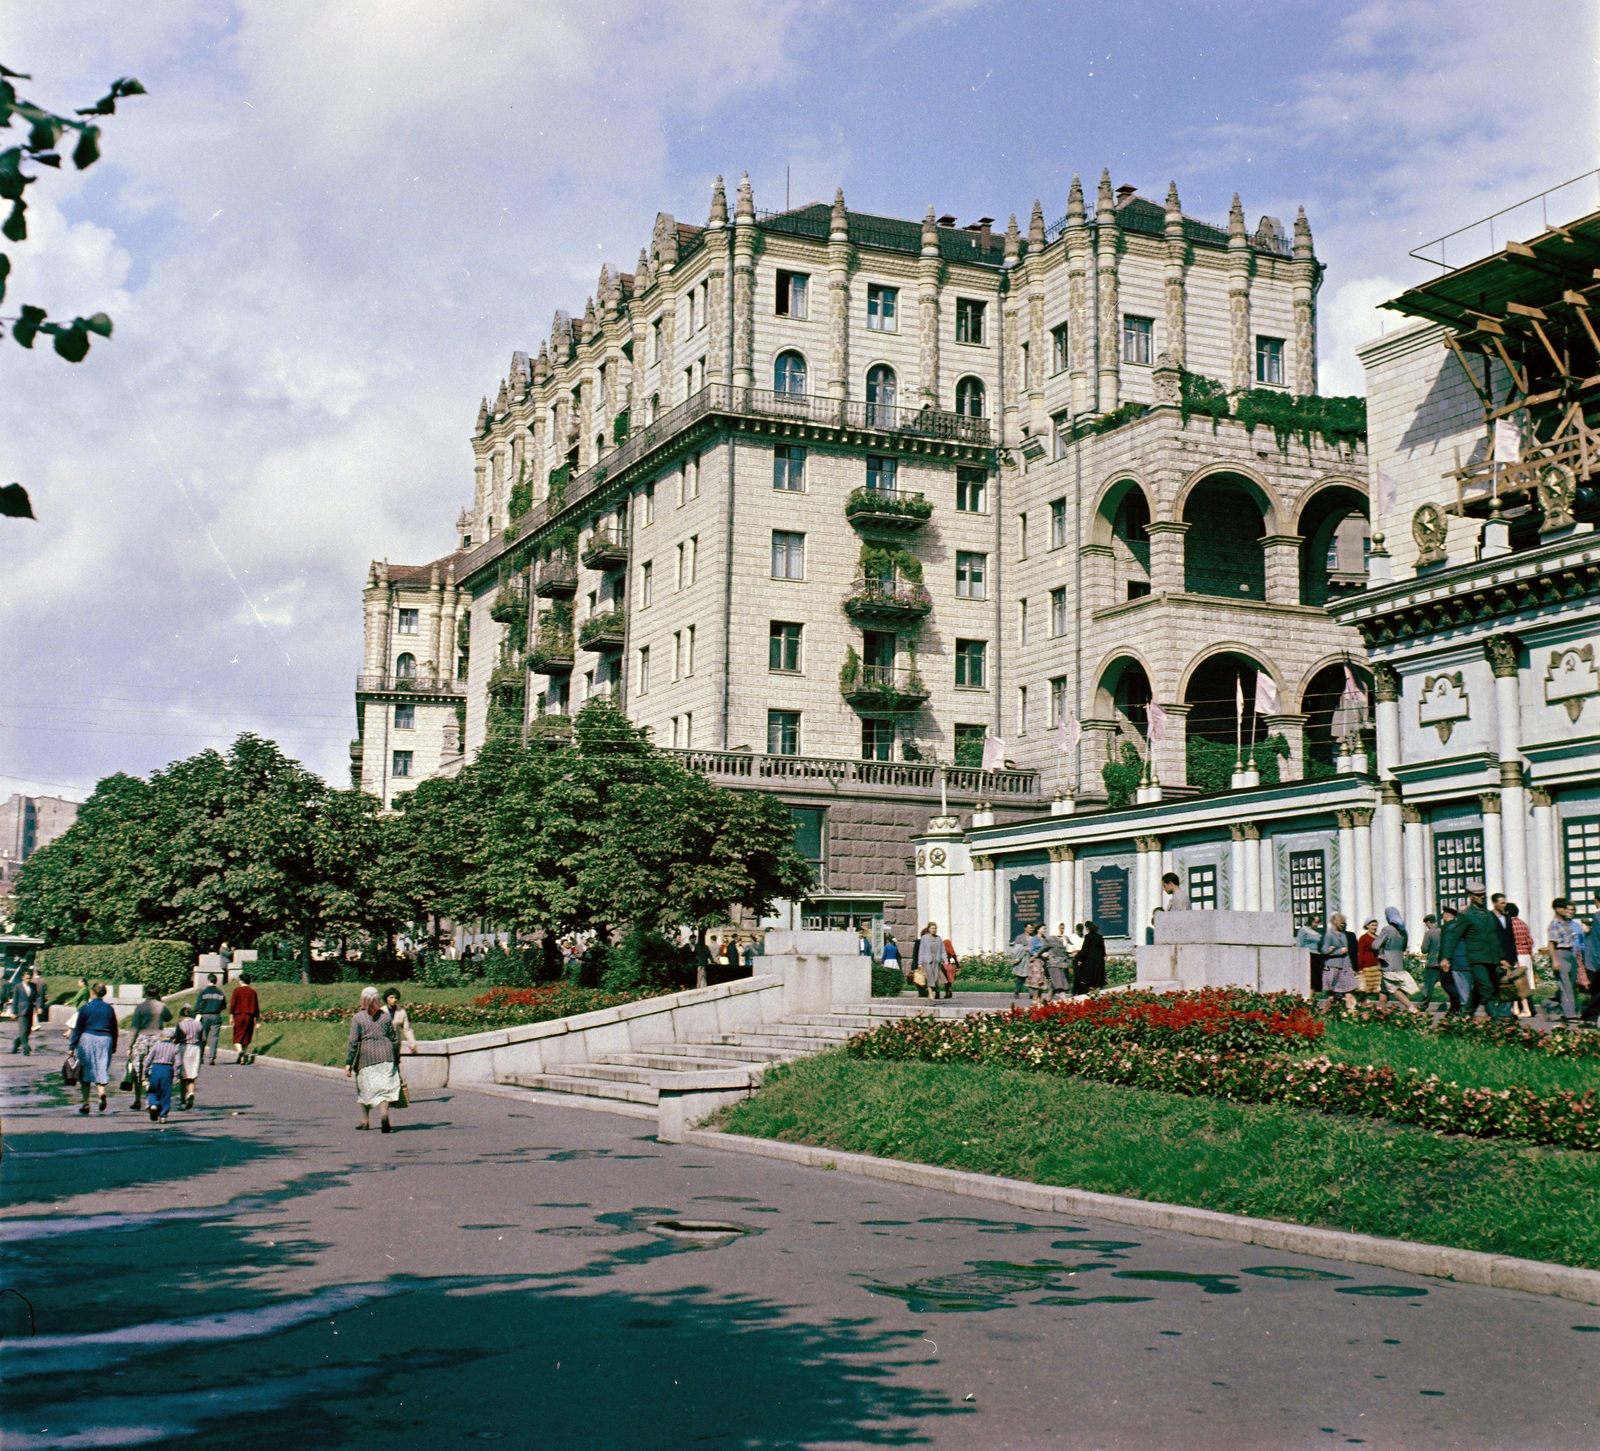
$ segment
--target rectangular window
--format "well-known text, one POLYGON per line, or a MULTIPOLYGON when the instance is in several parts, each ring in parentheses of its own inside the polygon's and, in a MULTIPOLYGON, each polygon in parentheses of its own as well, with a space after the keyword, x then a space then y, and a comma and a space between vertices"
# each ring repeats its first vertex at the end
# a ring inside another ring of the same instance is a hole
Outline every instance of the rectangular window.
POLYGON ((1024 737, 1028 732, 1029 725, 1028 712, 1028 686, 1019 686, 1017 693, 1017 734, 1024 737))
POLYGON ((801 623, 773 621, 769 627, 769 671, 798 673, 801 668, 801 649, 802 627, 801 623))
POLYGON ((898 289, 873 285, 869 285, 867 292, 867 326, 869 330, 888 332, 898 332, 897 307, 898 289))
POLYGON ((1441 910, 1445 905, 1463 909, 1467 904, 1466 884, 1473 879, 1482 881, 1484 877, 1483 836, 1481 829, 1434 834, 1436 907, 1441 910))
POLYGON ((695 653, 696 625, 689 625, 685 632, 685 675, 692 677, 694 673, 695 663, 695 653))
POLYGON ((894 721, 877 719, 863 719, 862 724, 861 759, 871 761, 892 761, 895 735, 894 721))
POLYGON ((956 641, 955 682, 957 687, 972 688, 983 688, 985 684, 985 670, 986 642, 977 640, 958 640, 956 641))
POLYGON ((987 470, 963 467, 957 469, 956 509, 961 512, 984 513, 986 509, 986 492, 987 470))
POLYGON ((1072 425, 1070 412, 1064 412, 1052 416, 1052 457, 1057 460, 1067 457, 1068 445, 1072 442, 1072 425))
POLYGON ((1028 521, 1026 512, 1018 515, 1019 558, 1025 560, 1028 556, 1028 521))
POLYGON ((985 340, 985 317, 986 305, 985 301, 958 298, 956 302, 956 341, 960 343, 983 344, 985 340))
POLYGON ((697 453, 689 459, 685 466, 687 485, 687 497, 695 500, 699 496, 700 457, 697 453))
POLYGON ((1028 642, 1028 600, 1024 598, 1018 601, 1018 637, 1019 645, 1026 646, 1028 642))
POLYGON ((954 764, 959 767, 981 767, 985 737, 987 733, 986 726, 979 724, 957 723, 954 728, 954 764))
POLYGON ((685 587, 691 587, 696 583, 697 575, 698 551, 698 536, 691 536, 687 542, 685 558, 685 587))
POLYGON ((1325 852, 1319 850, 1295 852, 1289 853, 1290 900, 1293 923, 1296 928, 1307 925, 1315 918, 1325 925, 1327 909, 1325 852))
POLYGON ((1060 587, 1050 591, 1050 635, 1058 638, 1065 635, 1068 629, 1067 610, 1067 591, 1065 587, 1060 587))
POLYGON ((678 715, 670 718, 670 734, 671 746, 675 749, 679 748, 680 722, 678 715))
POLYGON ((655 318, 651 324, 651 345, 650 362, 659 364, 662 354, 662 318, 655 318))
POLYGON ((682 631, 675 631, 673 637, 672 680, 677 681, 682 677, 682 631))
POLYGON ((808 275, 781 270, 777 274, 776 305, 776 315, 802 320, 807 318, 808 275))
POLYGON ((1024 390, 1030 389, 1032 384, 1030 343, 1025 342, 1020 345, 1021 385, 1024 390))
POLYGON ((1069 368, 1068 325, 1062 324, 1051 330, 1052 348, 1052 374, 1058 374, 1069 368))
POLYGON ((985 599, 985 588, 986 554, 958 551, 956 555, 956 594, 958 598, 985 599))
POLYGON ((867 488, 877 491, 893 492, 897 486, 897 459, 893 457, 867 456, 867 488))
POLYGON ((790 807, 795 824, 794 842, 797 853, 812 866, 814 883, 821 884, 824 878, 825 860, 825 808, 815 807, 790 807))
POLYGON ((1124 363, 1147 366, 1151 363, 1153 319, 1129 315, 1123 317, 1123 354, 1122 359, 1124 363))
POLYGON ((1188 889, 1190 908, 1196 911, 1207 910, 1214 911, 1218 909, 1217 890, 1217 867, 1213 864, 1193 866, 1188 869, 1188 889))
POLYGON ((649 691, 650 649, 647 645, 639 648, 638 657, 638 674, 637 691, 641 696, 649 691))
POLYGON ((1067 677, 1055 677, 1050 680, 1050 717, 1049 724, 1052 729, 1058 728, 1062 721, 1067 701, 1067 677))
POLYGON ((1564 838, 1565 895, 1585 917, 1600 906, 1600 817, 1569 819, 1563 822, 1564 838))
POLYGON ((682 508, 688 499, 687 489, 687 466, 685 462, 676 472, 677 506, 682 508))
POLYGON ((799 754, 800 732, 800 712, 769 710, 767 714, 767 742, 766 751, 768 755, 795 756, 799 754))
POLYGON ((780 491, 801 492, 805 489, 804 472, 806 449, 801 446, 780 446, 775 447, 774 454, 773 488, 780 491))
POLYGON ((799 580, 804 579, 804 534, 796 532, 772 531, 772 553, 771 578, 799 580))
POLYGON ((398 612, 398 634, 417 634, 418 628, 419 610, 414 608, 401 608, 398 612))
POLYGON ((1050 503, 1051 535, 1050 549, 1056 549, 1065 547, 1067 540, 1066 500, 1060 499, 1050 503))
POLYGON ((697 314, 697 306, 699 299, 699 289, 696 287, 689 290, 686 297, 688 314, 686 334, 691 334, 697 330, 696 318, 697 314))
POLYGON ((1283 348, 1284 339, 1258 336, 1256 340, 1256 382, 1273 386, 1284 386, 1283 348))
POLYGON ((654 521, 654 507, 655 487, 653 483, 645 486, 643 492, 643 525, 651 525, 654 521))
POLYGON ((408 750, 397 750, 393 752, 391 776, 397 778, 406 778, 412 775, 413 752, 408 750))
POLYGON ((682 744, 684 749, 692 749, 693 712, 687 712, 682 716, 683 738, 682 744))
POLYGON ((647 561, 640 566, 640 585, 641 607, 648 607, 652 601, 653 575, 653 562, 647 561))
POLYGON ((394 728, 398 730, 410 730, 415 728, 415 704, 397 704, 394 709, 394 728))

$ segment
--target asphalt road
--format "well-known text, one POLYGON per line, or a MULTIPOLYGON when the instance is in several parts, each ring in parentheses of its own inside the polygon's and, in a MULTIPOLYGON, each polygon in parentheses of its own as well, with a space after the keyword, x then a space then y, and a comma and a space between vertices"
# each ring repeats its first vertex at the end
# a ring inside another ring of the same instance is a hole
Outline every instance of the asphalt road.
POLYGON ((1088 1220, 1069 1221, 723 1151, 656 1143, 649 1121, 464 1092, 423 1097, 398 1117, 397 1134, 359 1133, 353 1088, 269 1065, 206 1070, 198 1109, 159 1129, 129 1110, 78 1117, 48 1055, 0 1058, 5 1153, 0 1163, 0 1425, 7 1451, 52 1447, 441 1448, 482 1439, 540 1448, 845 1447, 887 1445, 1098 1448, 1591 1447, 1596 1443, 1600 1309, 1088 1220))

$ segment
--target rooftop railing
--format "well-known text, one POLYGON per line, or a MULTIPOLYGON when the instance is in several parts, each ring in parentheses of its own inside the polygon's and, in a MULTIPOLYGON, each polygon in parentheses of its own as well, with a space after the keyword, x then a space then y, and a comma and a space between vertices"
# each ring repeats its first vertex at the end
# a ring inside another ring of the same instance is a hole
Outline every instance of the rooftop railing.
POLYGON ((387 674, 363 675, 357 676, 356 690, 366 692, 413 692, 419 694, 439 694, 464 695, 467 691, 466 680, 434 676, 387 674))
POLYGON ((760 754, 745 752, 671 749, 667 752, 689 769, 710 776, 757 785, 805 787, 808 783, 831 786, 848 785, 927 793, 939 791, 941 768, 947 773, 946 790, 950 796, 980 800, 1037 796, 1039 779, 1036 771, 990 771, 961 767, 940 768, 939 764, 760 754))

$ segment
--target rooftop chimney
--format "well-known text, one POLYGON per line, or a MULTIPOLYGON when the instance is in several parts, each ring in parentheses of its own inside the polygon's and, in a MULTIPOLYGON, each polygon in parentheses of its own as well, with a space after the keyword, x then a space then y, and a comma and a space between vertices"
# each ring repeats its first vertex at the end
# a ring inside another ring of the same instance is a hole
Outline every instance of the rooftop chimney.
POLYGON ((981 245, 986 248, 991 244, 991 229, 994 217, 983 217, 967 225, 966 230, 976 233, 981 240, 981 245))
POLYGON ((1115 194, 1116 198, 1116 203, 1119 208, 1124 205, 1136 195, 1138 191, 1137 187, 1130 184, 1124 184, 1116 188, 1115 194))
POLYGON ((955 228, 957 224, 957 217, 953 214, 947 214, 937 218, 937 226, 945 228, 955 228))

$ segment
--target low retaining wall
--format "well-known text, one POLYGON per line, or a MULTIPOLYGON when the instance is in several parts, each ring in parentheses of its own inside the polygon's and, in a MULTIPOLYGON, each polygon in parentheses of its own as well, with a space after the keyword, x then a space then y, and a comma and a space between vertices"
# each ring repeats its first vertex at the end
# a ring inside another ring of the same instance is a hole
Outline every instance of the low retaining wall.
POLYGON ((1293 946, 1293 920, 1289 914, 1257 912, 1211 911, 1159 912, 1153 926, 1154 943, 1136 946, 1136 987, 1189 990, 1211 987, 1240 987, 1264 992, 1309 991, 1308 954, 1293 946))
POLYGON ((758 976, 543 1023, 523 1025, 460 1037, 419 1042, 415 1053, 402 1054, 402 1071, 409 1085, 423 1090, 497 1082, 518 1074, 557 1073, 563 1065, 590 1062, 605 1054, 639 1052, 650 1045, 683 1040, 692 1035, 738 1032, 780 1019, 784 1013, 784 979, 779 976, 758 976))

